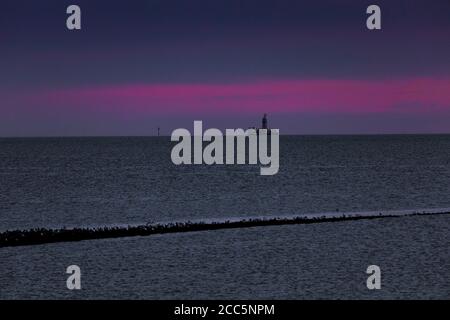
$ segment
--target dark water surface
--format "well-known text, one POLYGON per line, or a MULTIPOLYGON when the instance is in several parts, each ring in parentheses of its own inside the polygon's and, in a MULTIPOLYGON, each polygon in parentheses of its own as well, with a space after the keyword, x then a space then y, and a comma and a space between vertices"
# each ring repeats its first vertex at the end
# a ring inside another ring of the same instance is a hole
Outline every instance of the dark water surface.
MULTIPOLYGON (((280 143, 280 172, 273 176, 259 176, 259 166, 174 166, 170 159, 171 144, 168 137, 152 138, 74 138, 0 139, 0 231, 38 227, 89 226, 235 217, 271 216, 336 211, 340 212, 450 207, 450 135, 415 136, 282 136, 280 143)), ((255 298, 450 298, 450 219, 446 216, 428 216, 312 225, 282 226, 165 235, 0 249, 0 298, 255 298), (71 264, 79 264, 83 272, 83 289, 78 292, 67 291, 65 268, 71 264), (383 289, 375 292, 367 290, 365 269, 371 264, 380 265, 383 273, 383 289)))

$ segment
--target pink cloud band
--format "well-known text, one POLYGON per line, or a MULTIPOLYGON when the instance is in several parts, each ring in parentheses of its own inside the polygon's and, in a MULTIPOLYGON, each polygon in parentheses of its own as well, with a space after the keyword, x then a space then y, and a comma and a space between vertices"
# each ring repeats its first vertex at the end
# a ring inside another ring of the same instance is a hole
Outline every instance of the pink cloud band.
POLYGON ((114 112, 140 114, 186 114, 193 113, 222 114, 274 112, 289 113, 313 112, 322 113, 351 113, 428 112, 437 113, 444 110, 450 110, 450 79, 414 78, 383 81, 379 80, 293 80, 259 81, 251 83, 216 84, 147 84, 104 86, 42 91, 33 95, 31 100, 62 108, 68 106, 92 110, 103 112, 114 112))

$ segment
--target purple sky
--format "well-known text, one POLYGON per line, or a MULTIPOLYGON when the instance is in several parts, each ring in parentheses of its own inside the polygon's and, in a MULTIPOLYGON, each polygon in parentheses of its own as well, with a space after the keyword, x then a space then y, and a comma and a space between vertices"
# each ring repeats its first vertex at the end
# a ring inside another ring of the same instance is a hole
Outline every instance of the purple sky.
POLYGON ((0 136, 154 135, 159 125, 164 135, 179 127, 192 128, 192 120, 204 120, 204 127, 234 128, 258 125, 263 113, 269 113, 269 125, 286 134, 409 133, 450 133, 450 4, 449 0, 421 1, 366 1, 334 0, 309 2, 282 0, 150 1, 47 1, 39 3, 7 0, 0 13, 0 136), (382 8, 382 31, 368 31, 365 26, 365 8, 374 2, 382 8), (82 8, 82 30, 73 32, 65 28, 65 8, 75 2, 82 8))

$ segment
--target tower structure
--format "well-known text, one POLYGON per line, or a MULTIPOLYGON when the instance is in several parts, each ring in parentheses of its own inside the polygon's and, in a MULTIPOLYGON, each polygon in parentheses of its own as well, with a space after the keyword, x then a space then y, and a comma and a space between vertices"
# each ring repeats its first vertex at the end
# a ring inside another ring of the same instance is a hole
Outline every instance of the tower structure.
POLYGON ((264 114, 262 121, 262 129, 268 129, 268 125, 267 114, 264 114))

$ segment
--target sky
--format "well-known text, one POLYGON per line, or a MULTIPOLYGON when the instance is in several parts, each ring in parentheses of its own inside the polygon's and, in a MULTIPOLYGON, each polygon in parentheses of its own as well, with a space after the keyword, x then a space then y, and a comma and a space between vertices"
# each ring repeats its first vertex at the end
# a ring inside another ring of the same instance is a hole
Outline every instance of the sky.
POLYGON ((313 1, 291 0, 73 0, 2 0, 0 11, 0 136, 90 136, 155 135, 159 126, 162 134, 169 135, 176 128, 192 129, 194 120, 203 120, 203 127, 230 128, 259 126, 263 114, 267 112, 270 127, 280 129, 280 134, 372 134, 395 133, 450 133, 450 0, 319 0, 313 1), (75 3, 81 7, 81 30, 69 31, 66 27, 66 7, 75 3), (382 30, 366 29, 366 7, 376 3, 381 9, 382 30))

